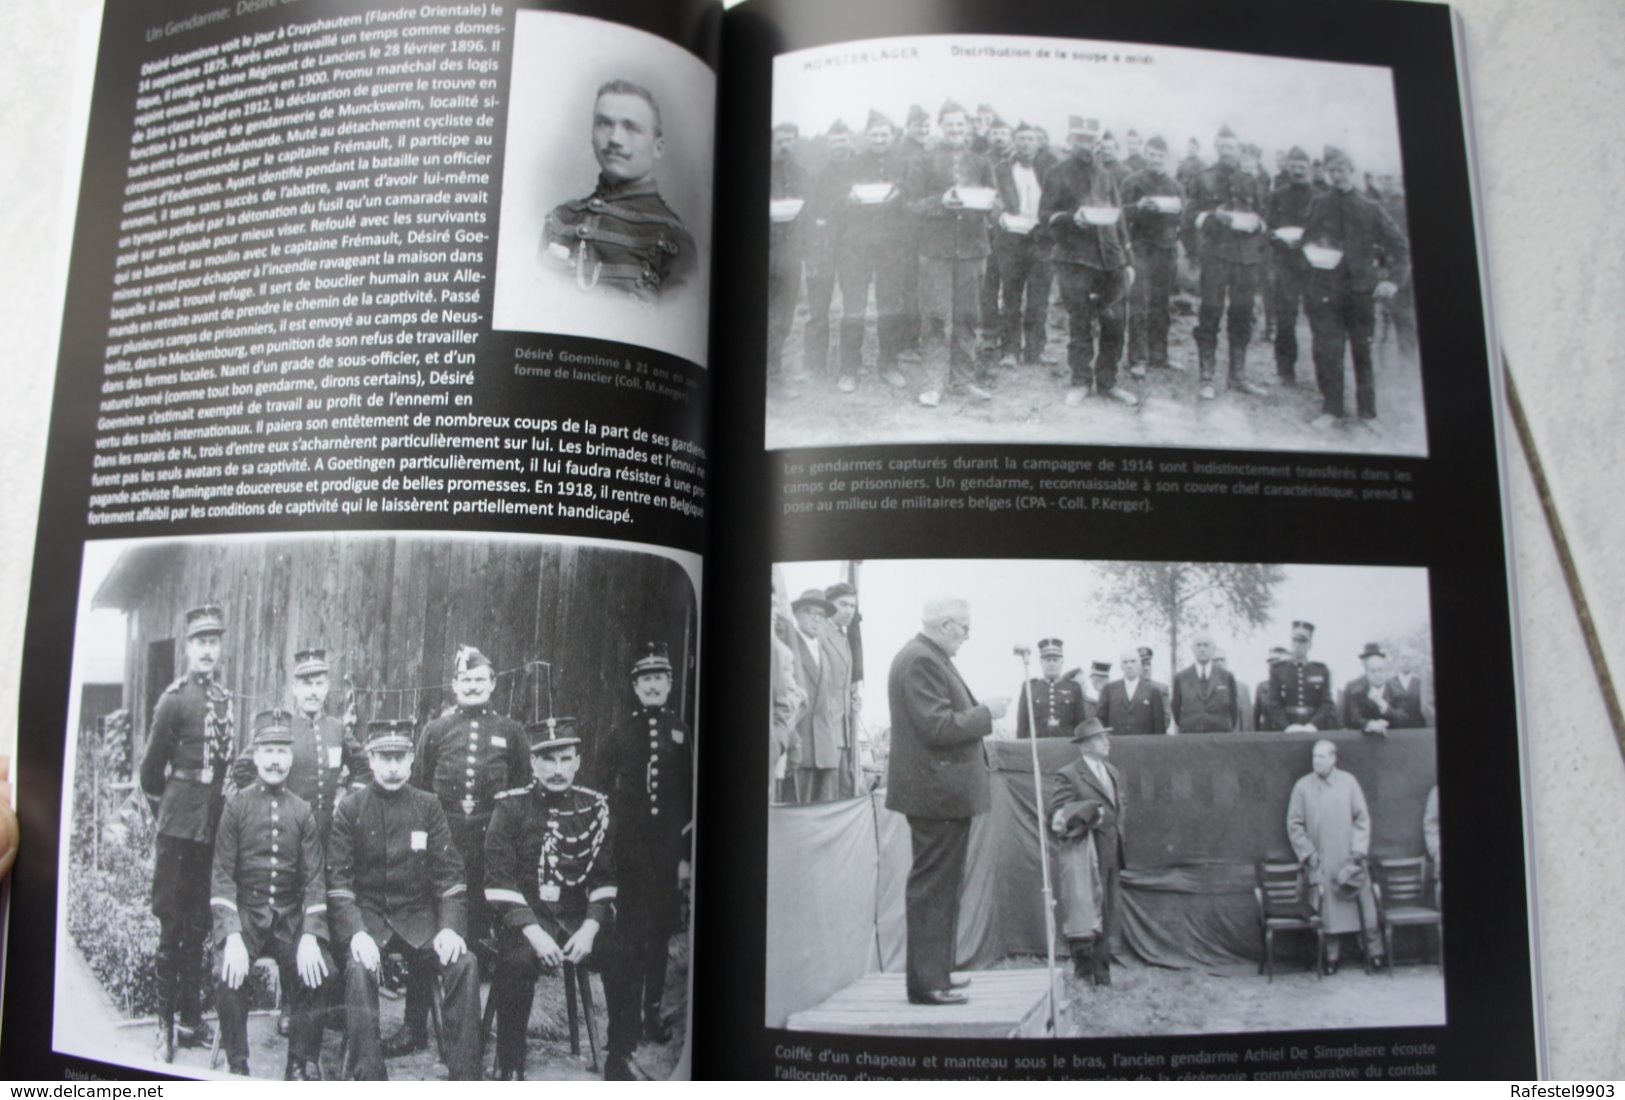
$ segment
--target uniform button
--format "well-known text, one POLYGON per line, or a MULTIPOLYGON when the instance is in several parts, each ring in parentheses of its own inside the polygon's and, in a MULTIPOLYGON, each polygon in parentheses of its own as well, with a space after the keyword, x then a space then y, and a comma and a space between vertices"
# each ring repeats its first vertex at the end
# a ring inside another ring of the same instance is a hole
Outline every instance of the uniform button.
POLYGON ((589 208, 595 210, 602 210, 605 204, 602 199, 596 197, 589 199, 588 204, 589 208))
POLYGON ((658 788, 658 779, 651 779, 650 786, 650 790, 653 791, 658 788))
POLYGON ((466 771, 466 775, 471 778, 474 776, 475 773, 473 768, 467 768, 466 771))
POLYGON ((649 725, 652 727, 658 725, 658 720, 652 716, 649 720, 649 725))
POLYGON ((476 754, 470 753, 467 757, 467 761, 471 764, 476 763, 476 754))
POLYGON ((651 816, 658 816, 659 810, 658 806, 652 806, 650 810, 651 816))

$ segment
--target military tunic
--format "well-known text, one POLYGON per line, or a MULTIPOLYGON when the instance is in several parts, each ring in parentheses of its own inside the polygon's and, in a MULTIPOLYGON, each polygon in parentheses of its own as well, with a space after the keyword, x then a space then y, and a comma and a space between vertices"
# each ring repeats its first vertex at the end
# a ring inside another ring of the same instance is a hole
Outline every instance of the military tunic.
POLYGON ((1278 662, 1270 667, 1268 699, 1266 703, 1271 729, 1284 730, 1290 725, 1311 724, 1318 730, 1336 729, 1339 725, 1332 677, 1326 664, 1315 661, 1300 662, 1288 660, 1278 662))
POLYGON ((847 185, 839 200, 843 208, 831 211, 835 233, 838 277, 844 303, 839 340, 841 375, 856 376, 861 370, 869 282, 873 280, 876 300, 878 349, 877 370, 894 370, 903 341, 904 265, 918 262, 906 248, 909 228, 900 195, 909 160, 902 150, 894 146, 882 152, 866 150, 847 159, 840 181, 847 185), (849 196, 853 184, 893 184, 898 190, 888 202, 871 205, 856 204, 849 196))
POLYGON ((679 862, 690 857, 692 817, 692 741, 688 727, 670 707, 639 707, 613 735, 610 747, 610 807, 615 826, 615 866, 619 875, 618 914, 628 994, 647 1011, 657 1007, 663 994, 669 938, 678 928, 680 915, 679 862))
MULTIPOLYGON (((314 719, 300 713, 292 721, 293 761, 284 783, 286 789, 308 803, 315 816, 324 851, 330 831, 333 811, 344 788, 359 789, 371 783, 370 769, 365 752, 357 738, 347 732, 339 719, 324 714, 314 719)), ((252 748, 239 755, 232 769, 232 780, 238 788, 246 788, 257 781, 252 748)))
MULTIPOLYGON (((540 963, 522 931, 537 924, 561 947, 590 918, 599 925, 592 953, 583 964, 597 970, 613 941, 617 893, 612 822, 607 795, 577 785, 556 794, 535 781, 529 786, 500 794, 486 840, 486 899, 502 928, 501 963, 492 981, 496 1000, 498 1065, 522 1069, 525 1050, 525 1029, 540 963)), ((638 1001, 610 996, 609 1053, 629 1055, 637 1044, 638 1001)))
POLYGON ((664 201, 653 178, 624 182, 612 181, 601 175, 592 195, 556 206, 546 217, 542 246, 544 261, 550 268, 568 277, 583 292, 596 290, 618 294, 653 304, 662 293, 680 285, 697 271, 698 259, 695 241, 675 212, 664 201))
POLYGON ((944 207, 943 198, 951 188, 995 188, 992 162, 967 148, 938 147, 909 160, 905 191, 909 211, 918 219, 919 299, 924 325, 922 352, 927 368, 927 388, 958 390, 974 382, 978 327, 981 323, 981 288, 991 247, 988 232, 991 219, 990 212, 944 207))
POLYGON ((1092 382, 1100 393, 1115 389, 1126 326, 1128 278, 1126 271, 1132 261, 1129 233, 1121 214, 1112 225, 1080 227, 1073 218, 1078 209, 1085 206, 1121 209, 1122 199, 1115 175, 1087 155, 1074 155, 1051 169, 1045 177, 1039 217, 1053 243, 1050 260, 1069 319, 1068 360, 1073 388, 1087 388, 1092 382), (1098 350, 1095 341, 1096 322, 1099 328, 1098 350))
MULTIPOLYGON (((1294 380, 1298 350, 1296 335, 1297 316, 1305 292, 1306 272, 1301 252, 1278 240, 1271 240, 1271 259, 1275 276, 1275 307, 1276 325, 1275 352, 1279 378, 1294 380)), ((1266 222, 1271 230, 1293 227, 1304 228, 1307 224, 1310 207, 1319 194, 1312 184, 1287 182, 1270 193, 1266 213, 1266 222)))
POLYGON ((1266 195, 1256 176, 1222 163, 1202 171, 1187 188, 1184 231, 1187 253, 1200 261, 1200 309, 1194 335, 1198 350, 1200 374, 1204 383, 1213 381, 1220 317, 1226 317, 1230 376, 1232 383, 1243 377, 1244 356, 1253 326, 1253 303, 1260 289, 1265 251, 1262 221, 1265 215, 1266 195), (1239 231, 1216 215, 1223 212, 1256 214, 1260 220, 1257 230, 1239 231))
MULTIPOLYGON (((442 978, 445 1043, 451 1079, 476 1080, 479 1072, 478 1000, 478 965, 470 951, 448 966, 441 966, 431 943, 442 928, 465 936, 467 924, 467 891, 462 862, 438 798, 409 785, 392 792, 375 784, 344 799, 335 811, 328 851, 328 896, 330 924, 341 950, 348 952, 355 934, 365 931, 383 952, 398 951, 407 957, 409 967, 438 967, 442 978)), ((377 974, 352 961, 346 972, 346 1014, 354 1077, 361 1079, 385 1078, 379 1033, 377 974)))
POLYGON ((1174 291, 1180 215, 1139 209, 1140 200, 1151 197, 1173 197, 1184 203, 1184 189, 1168 174, 1147 168, 1130 175, 1123 185, 1122 200, 1133 246, 1137 281, 1130 291, 1129 343, 1131 363, 1147 361, 1158 368, 1168 364, 1167 337, 1171 321, 1168 307, 1174 291))
POLYGON ((1053 737, 1070 736, 1078 724, 1086 719, 1084 693, 1082 687, 1074 681, 1063 679, 1053 682, 1045 678, 1035 678, 1028 681, 1023 690, 1017 717, 1017 738, 1024 739, 1033 736, 1028 717, 1028 703, 1029 697, 1039 737, 1053 737))
MULTIPOLYGON (((216 840, 210 903, 214 916, 214 941, 218 949, 233 933, 241 935, 250 961, 269 954, 281 971, 281 987, 290 1003, 289 1055, 307 1061, 320 1053, 322 987, 308 988, 296 972, 297 947, 304 933, 328 940, 325 860, 317 822, 311 807, 283 783, 272 787, 258 780, 238 793, 224 808, 216 840)), ((232 1067, 245 1066, 248 1058, 246 984, 232 990, 222 979, 217 988, 222 1043, 232 1067)), ((332 961, 324 949, 323 960, 332 974, 332 961)))

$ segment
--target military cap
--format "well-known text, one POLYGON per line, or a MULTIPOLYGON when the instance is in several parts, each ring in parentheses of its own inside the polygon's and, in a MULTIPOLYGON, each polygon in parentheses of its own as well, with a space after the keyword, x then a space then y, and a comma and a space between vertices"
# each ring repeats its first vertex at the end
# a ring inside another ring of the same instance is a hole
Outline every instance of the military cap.
POLYGON ((1142 646, 1137 647, 1137 652, 1143 662, 1149 664, 1154 656, 1154 652, 1150 646, 1142 646))
POLYGON ((1302 634, 1311 639, 1316 629, 1313 623, 1303 620, 1294 620, 1291 625, 1293 636, 1295 637, 1302 634))
POLYGON ((1306 151, 1300 147, 1295 145, 1287 152, 1287 161, 1299 161, 1307 163, 1311 159, 1306 151))
POLYGON ((365 747, 368 752, 407 752, 413 750, 413 733, 415 729, 414 723, 408 719, 374 719, 367 723, 367 738, 365 747))
POLYGON ((1334 163, 1342 163, 1348 166, 1353 167, 1352 158, 1345 152, 1337 147, 1326 145, 1323 150, 1322 159, 1328 166, 1334 163))
POLYGON ((798 612, 805 607, 815 606, 823 610, 826 615, 834 613, 834 605, 825 596, 823 590, 814 588, 804 591, 802 595, 793 601, 791 605, 792 612, 798 612))
POLYGON ((1047 657, 1052 656, 1059 657, 1063 655, 1063 642, 1060 638, 1051 638, 1041 639, 1038 643, 1039 652, 1041 657, 1047 657))
POLYGON ((650 641, 643 644, 631 668, 630 675, 635 678, 646 673, 657 672, 672 673, 667 643, 650 641))
POLYGON ((293 674, 296 678, 328 673, 330 668, 326 658, 326 649, 313 648, 297 651, 294 656, 294 663, 293 674))
POLYGON ((491 660, 474 646, 462 645, 457 649, 454 665, 455 673, 460 674, 479 668, 494 668, 491 660))
POLYGON ((1276 646, 1270 648, 1266 660, 1268 664, 1272 664, 1282 662, 1290 659, 1290 652, 1284 647, 1276 646))
POLYGON ((831 602, 839 598, 847 596, 855 597, 857 592, 854 586, 846 582, 838 582, 825 589, 823 594, 825 599, 831 602))
POLYGON ((1095 660, 1090 663, 1090 670, 1091 674, 1109 676, 1111 671, 1111 665, 1109 661, 1095 660))
POLYGON ((1159 135, 1151 137, 1146 143, 1146 150, 1154 149, 1165 152, 1168 150, 1167 142, 1159 135))
POLYGON ((194 637, 210 634, 220 635, 224 632, 223 610, 217 605, 207 604, 188 611, 185 616, 186 622, 185 636, 189 640, 194 637))
POLYGON ((265 745, 291 745, 293 741, 292 730, 292 713, 283 709, 268 709, 256 713, 253 720, 251 745, 256 748, 265 745))
POLYGON ((1116 140, 1111 130, 1106 130, 1101 135, 1101 141, 1103 142, 1116 140))
POLYGON ((877 110, 871 108, 866 122, 865 129, 869 130, 878 126, 882 126, 890 129, 894 128, 893 124, 889 118, 877 110))
POLYGON ((844 134, 848 134, 851 132, 844 119, 837 118, 828 129, 827 134, 831 135, 844 134))
POLYGON ((1367 642, 1359 656, 1362 661, 1369 657, 1373 656, 1386 658, 1388 655, 1381 645, 1375 642, 1367 642))
POLYGON ((1040 132, 1040 127, 1022 118, 1014 128, 1014 132, 1018 133, 1025 131, 1040 132))
POLYGON ((989 130, 1002 128, 1007 129, 1011 128, 1010 123, 999 116, 995 115, 989 126, 989 130))
POLYGON ((1216 139, 1236 139, 1237 135, 1227 124, 1223 124, 1216 135, 1216 139))
POLYGON ((952 99, 947 99, 939 109, 938 116, 939 121, 948 115, 954 113, 968 114, 962 106, 952 99))
POLYGON ((1104 726, 1097 718, 1088 718, 1081 722, 1075 727, 1070 741, 1074 743, 1082 743, 1098 737, 1108 735, 1112 728, 1104 726))
POLYGON ((907 121, 909 125, 913 125, 923 121, 930 122, 930 115, 920 106, 915 104, 910 106, 907 117, 907 121))
POLYGON ((577 719, 573 717, 551 717, 546 719, 533 722, 526 727, 530 752, 534 754, 574 745, 580 745, 583 740, 576 728, 577 719))

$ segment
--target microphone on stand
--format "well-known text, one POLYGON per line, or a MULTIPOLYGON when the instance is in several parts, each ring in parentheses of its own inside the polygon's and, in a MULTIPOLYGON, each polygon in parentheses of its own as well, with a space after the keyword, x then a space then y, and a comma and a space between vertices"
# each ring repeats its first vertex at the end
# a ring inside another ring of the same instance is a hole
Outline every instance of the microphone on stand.
POLYGON ((1025 646, 1017 642, 1012 649, 1012 653, 1019 658, 1025 660, 1030 658, 1032 651, 1031 647, 1025 646))

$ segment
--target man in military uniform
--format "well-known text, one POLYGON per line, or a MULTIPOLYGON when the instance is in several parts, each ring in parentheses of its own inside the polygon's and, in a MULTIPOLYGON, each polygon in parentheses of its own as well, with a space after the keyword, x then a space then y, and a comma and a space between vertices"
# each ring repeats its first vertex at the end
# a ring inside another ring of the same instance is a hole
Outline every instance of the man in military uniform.
POLYGON ((1315 627, 1307 621, 1297 620, 1292 623, 1292 646, 1289 658, 1270 665, 1268 706, 1271 728, 1286 732, 1313 732, 1339 728, 1334 685, 1329 668, 1323 663, 1308 659, 1315 627))
MULTIPOLYGON (((600 969, 615 924, 617 891, 612 820, 607 795, 574 783, 582 760, 574 718, 560 718, 533 723, 528 729, 534 779, 528 786, 499 794, 486 843, 486 900, 502 927, 500 963, 493 978, 492 997, 496 998, 496 1080, 525 1079, 526 1028, 537 977, 566 963, 600 969)), ((637 1001, 624 1002, 612 984, 606 991, 610 1016, 604 1071, 605 1080, 632 1080, 628 1062, 638 1040, 637 1001)))
POLYGON ((167 687, 157 703, 140 772, 140 785, 149 799, 158 801, 156 846, 151 903, 160 928, 154 967, 159 1005, 155 1057, 170 1063, 177 1042, 184 1046, 208 1045, 214 1036, 201 1017, 200 998, 205 945, 210 926, 209 891, 215 836, 223 807, 225 778, 235 754, 232 703, 217 677, 224 633, 223 613, 218 606, 208 605, 187 612, 185 628, 186 674, 167 687))
POLYGON ((1245 355, 1253 324, 1253 304, 1259 290, 1264 252, 1263 220, 1266 196, 1256 176, 1242 170, 1239 139, 1227 125, 1220 130, 1215 141, 1220 162, 1202 171, 1186 190, 1184 236, 1187 252, 1200 263, 1200 309, 1194 335, 1198 353, 1202 399, 1214 400, 1217 344, 1221 317, 1227 317, 1228 380, 1230 388, 1259 397, 1265 392, 1246 378, 1245 355))
POLYGON ((1290 660, 1290 652, 1284 647, 1270 647, 1266 660, 1268 672, 1265 679, 1258 683, 1253 704, 1253 715, 1254 729, 1258 732, 1279 732, 1281 728, 1273 724, 1271 697, 1272 674, 1275 666, 1282 662, 1290 660))
POLYGON ((999 333, 1002 367, 1039 364, 1045 347, 1050 275, 1044 240, 1038 224, 1044 175, 1050 163, 1043 157, 1037 128, 1023 120, 1015 130, 1013 152, 995 166, 995 181, 1006 216, 993 231, 991 265, 998 270, 1002 296, 997 324, 989 326, 999 333))
POLYGON ((836 119, 824 136, 826 162, 811 179, 809 209, 803 211, 801 218, 810 219, 806 227, 806 276, 809 317, 803 332, 803 372, 812 379, 823 380, 827 374, 830 339, 830 310, 839 273, 840 250, 848 213, 853 145, 851 132, 844 120, 836 119))
POLYGON ((290 788, 295 765, 293 716, 285 710, 266 710, 255 716, 251 755, 257 778, 226 804, 216 838, 210 903, 214 916, 214 939, 222 959, 216 995, 222 1042, 231 1074, 248 1075, 247 1004, 243 984, 254 959, 269 955, 280 969, 280 986, 292 1012, 284 1080, 307 1080, 321 1050, 323 987, 334 967, 324 942, 328 939, 325 857, 320 828, 310 805, 290 788))
POLYGON ((1143 377, 1147 361, 1152 368, 1184 367, 1170 361, 1167 350, 1171 300, 1175 286, 1180 215, 1185 199, 1183 188, 1164 171, 1168 147, 1159 134, 1144 145, 1143 167, 1129 176, 1123 187, 1122 200, 1133 250, 1136 277, 1129 296, 1129 357, 1131 373, 1143 377))
POLYGON ((990 247, 987 228, 998 213, 996 197, 991 210, 967 209, 959 190, 995 188, 991 162, 967 148, 970 124, 965 110, 950 99, 939 111, 938 124, 943 136, 940 146, 912 161, 905 191, 911 212, 920 220, 920 304, 925 323, 924 359, 928 378, 917 399, 922 406, 936 408, 945 392, 984 402, 993 396, 974 373, 983 276, 990 247))
POLYGON ((1312 205, 1318 194, 1310 180, 1309 154, 1295 145, 1286 155, 1286 182, 1272 190, 1268 202, 1265 220, 1271 234, 1270 259, 1274 279, 1275 355, 1279 380, 1290 387, 1296 384, 1295 370, 1298 353, 1296 327, 1305 284, 1305 265, 1301 251, 1294 247, 1295 239, 1300 240, 1312 205))
POLYGON ((783 369, 782 359, 801 292, 805 221, 809 218, 806 205, 810 193, 808 176, 793 154, 800 130, 795 124, 786 122, 775 126, 772 135, 772 160, 770 174, 770 200, 797 199, 804 205, 789 221, 771 221, 769 229, 769 327, 767 361, 770 378, 785 379, 787 372, 783 369))
POLYGON ((1370 427, 1377 418, 1375 383, 1371 349, 1375 301, 1391 299, 1407 279, 1409 250, 1406 238, 1378 204, 1356 190, 1354 164, 1347 154, 1328 146, 1323 155, 1332 189, 1319 197, 1310 210, 1302 243, 1310 263, 1306 293, 1316 374, 1323 400, 1322 412, 1311 422, 1319 429, 1327 429, 1344 417, 1344 350, 1347 346, 1354 367, 1357 415, 1361 424, 1370 427), (1316 263, 1309 246, 1324 250, 1318 254, 1336 261, 1316 263))
POLYGON ((1097 121, 1080 119, 1070 135, 1074 153, 1048 172, 1044 180, 1040 220, 1053 242, 1049 257, 1069 319, 1068 361, 1071 383, 1064 400, 1067 406, 1080 406, 1092 386, 1095 394, 1133 407, 1139 398, 1117 385, 1117 370, 1123 347, 1128 293, 1133 282, 1132 253, 1127 229, 1120 215, 1121 199, 1116 179, 1095 160, 1097 121), (1098 322, 1098 348, 1094 338, 1098 322))
POLYGON ((1085 717, 1084 690, 1076 681, 1062 678, 1064 644, 1059 638, 1045 638, 1038 643, 1042 676, 1028 681, 1018 704, 1016 735, 1018 739, 1032 738, 1035 725, 1039 737, 1067 736, 1085 717))
POLYGON ((670 937, 679 929, 682 881, 687 877, 692 841, 692 742, 690 730, 668 703, 672 687, 672 669, 666 644, 653 642, 645 644, 631 667, 632 687, 638 702, 629 718, 615 733, 610 746, 610 809, 616 825, 615 864, 619 878, 618 917, 621 941, 605 977, 616 984, 616 993, 630 1005, 642 1005, 644 1038, 657 1042, 668 1042, 671 1033, 662 1015, 670 937))
POLYGON ((479 1075, 479 968, 465 941, 467 889, 461 860, 439 798, 408 783, 414 758, 409 720, 376 720, 369 723, 367 748, 373 784, 341 801, 335 813, 329 843, 328 886, 329 919, 338 944, 350 955, 345 992, 350 1077, 365 1080, 387 1079, 379 1027, 378 976, 383 954, 397 951, 406 957, 409 969, 438 968, 442 984, 445 1060, 452 1080, 476 1080, 479 1075))
POLYGON ((871 109, 865 129, 866 148, 848 161, 844 216, 837 220, 836 256, 843 303, 839 345, 841 363, 837 389, 852 393, 862 372, 862 354, 870 283, 874 286, 878 334, 877 373, 891 386, 902 388, 908 383, 898 369, 898 355, 902 348, 904 265, 913 262, 913 255, 905 251, 908 236, 901 199, 907 159, 895 145, 895 127, 882 113, 871 109), (856 187, 892 188, 887 196, 873 203, 861 200, 856 187))
POLYGON ((1117 139, 1111 131, 1105 131, 1100 137, 1098 149, 1098 163, 1114 179, 1120 190, 1132 171, 1119 158, 1120 147, 1117 139))
POLYGON ((1188 139, 1186 156, 1181 160, 1176 172, 1176 179, 1188 196, 1197 179, 1208 166, 1200 157, 1200 143, 1194 136, 1188 139))
POLYGON ((696 244, 677 213, 661 198, 654 172, 665 151, 661 111, 651 91, 627 80, 612 80, 598 88, 593 114, 592 145, 601 173, 593 194, 555 207, 546 217, 542 245, 544 264, 568 278, 579 291, 613 293, 651 304, 693 275, 699 266, 696 244))

